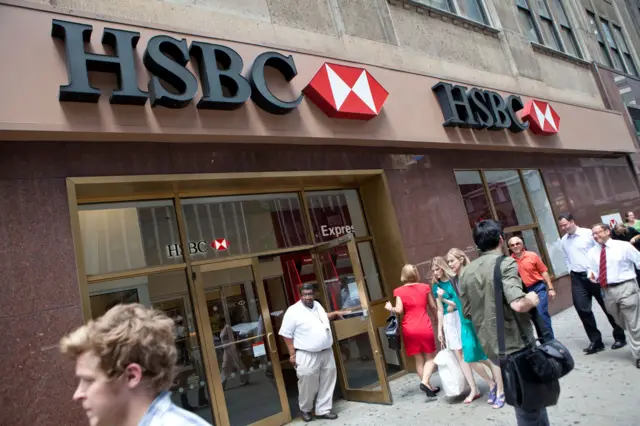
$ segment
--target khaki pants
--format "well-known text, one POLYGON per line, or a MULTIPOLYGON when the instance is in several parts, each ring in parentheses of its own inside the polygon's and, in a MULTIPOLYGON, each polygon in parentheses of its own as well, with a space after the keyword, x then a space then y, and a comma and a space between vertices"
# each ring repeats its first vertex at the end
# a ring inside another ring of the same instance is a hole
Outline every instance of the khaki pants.
POLYGON ((298 379, 299 401, 300 411, 308 413, 312 412, 315 400, 315 415, 324 415, 330 412, 332 408, 332 401, 334 390, 336 383, 336 365, 332 349, 330 348, 320 352, 308 352, 300 350, 296 351, 296 371, 298 379))
POLYGON ((613 316, 617 324, 621 326, 627 333, 627 340, 630 345, 631 351, 635 360, 640 359, 640 291, 635 279, 633 279, 612 287, 605 287, 603 291, 604 293, 604 302, 608 313, 613 316))

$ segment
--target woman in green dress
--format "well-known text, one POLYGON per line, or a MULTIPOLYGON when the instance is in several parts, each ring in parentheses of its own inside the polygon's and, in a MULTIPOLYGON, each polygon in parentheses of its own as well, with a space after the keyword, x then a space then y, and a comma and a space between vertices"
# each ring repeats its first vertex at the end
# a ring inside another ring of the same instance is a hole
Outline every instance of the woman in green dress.
MULTIPOLYGON (((450 279, 455 276, 443 257, 435 257, 432 262, 433 281, 432 290, 437 300, 438 314, 438 338, 442 344, 446 340, 447 347, 455 353, 459 361, 461 369, 471 389, 464 403, 468 404, 481 397, 481 395, 477 387, 471 366, 475 363, 486 360, 486 356, 483 352, 472 325, 468 326, 470 322, 462 316, 462 305, 456 288, 450 279)), ((475 370, 489 383, 491 389, 495 388, 495 383, 480 364, 475 370)))
MULTIPOLYGON (((500 367, 489 360, 483 350, 476 333, 475 328, 471 320, 464 317, 460 308, 461 321, 463 338, 463 353, 465 362, 469 363, 472 369, 484 379, 490 385, 490 392, 487 402, 497 409, 502 408, 505 404, 504 389, 500 367)), ((450 279, 458 295, 458 277, 463 268, 471 262, 463 251, 457 248, 451 248, 446 256, 446 262, 450 270, 453 274, 450 279)))

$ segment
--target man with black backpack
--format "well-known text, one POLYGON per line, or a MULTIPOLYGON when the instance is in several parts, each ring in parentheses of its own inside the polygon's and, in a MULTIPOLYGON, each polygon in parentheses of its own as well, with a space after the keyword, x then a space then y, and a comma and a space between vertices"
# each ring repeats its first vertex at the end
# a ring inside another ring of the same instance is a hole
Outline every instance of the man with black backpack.
MULTIPOLYGON (((472 320, 482 347, 487 355, 496 365, 500 365, 494 280, 497 262, 500 261, 502 292, 504 296, 504 346, 506 355, 517 352, 527 347, 522 336, 533 341, 533 328, 530 320, 529 311, 536 308, 539 303, 539 297, 534 291, 525 293, 523 284, 518 273, 518 265, 512 257, 505 257, 503 250, 504 240, 501 226, 494 220, 483 220, 473 229, 473 239, 481 253, 480 257, 464 268, 460 276, 460 295, 463 305, 463 314, 472 320)), ((519 426, 549 426, 546 408, 530 410, 515 406, 517 422, 519 426)), ((504 401, 506 395, 497 395, 504 401)))

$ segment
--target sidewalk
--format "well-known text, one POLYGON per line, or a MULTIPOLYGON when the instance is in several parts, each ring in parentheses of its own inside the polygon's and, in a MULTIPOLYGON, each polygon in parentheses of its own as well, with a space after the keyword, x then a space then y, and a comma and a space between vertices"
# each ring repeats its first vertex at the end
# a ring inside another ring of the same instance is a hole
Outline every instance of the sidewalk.
MULTIPOLYGON (((635 426, 640 424, 640 370, 635 368, 628 346, 616 351, 609 349, 613 342, 610 325, 599 306, 594 301, 594 311, 607 348, 604 352, 589 356, 584 355, 582 349, 588 346, 588 340, 575 310, 571 308, 553 317, 554 330, 558 339, 564 343, 572 353, 576 362, 575 370, 561 380, 562 393, 558 406, 548 409, 551 425, 635 426)), ((485 403, 485 397, 469 405, 462 404, 460 400, 450 402, 444 397, 440 397, 435 401, 426 403, 426 397, 418 388, 417 378, 413 373, 390 383, 394 404, 389 406, 341 401, 335 405, 335 411, 341 417, 335 421, 322 421, 314 420, 311 424, 315 426, 362 425, 404 425, 425 424, 440 426, 516 425, 513 407, 506 406, 500 410, 495 410, 485 403)), ((485 395, 488 391, 488 387, 480 381, 480 389, 485 395)), ((435 375, 432 383, 439 385, 439 378, 435 375)), ((304 423, 300 420, 294 423, 299 425, 304 423)))

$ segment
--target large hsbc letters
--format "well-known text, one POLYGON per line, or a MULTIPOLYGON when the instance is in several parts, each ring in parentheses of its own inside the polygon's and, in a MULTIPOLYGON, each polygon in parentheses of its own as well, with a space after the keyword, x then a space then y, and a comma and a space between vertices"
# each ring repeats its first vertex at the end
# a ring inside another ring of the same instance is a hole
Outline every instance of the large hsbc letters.
POLYGON ((118 87, 111 93, 110 104, 143 105, 149 100, 152 107, 184 108, 194 99, 198 89, 198 80, 186 66, 192 56, 197 61, 203 95, 196 105, 198 109, 232 110, 240 108, 250 97, 261 109, 273 114, 285 114, 296 108, 302 100, 302 94, 292 101, 281 100, 269 91, 265 78, 265 67, 271 67, 280 72, 288 82, 298 74, 292 55, 286 56, 273 51, 260 54, 254 61, 246 77, 242 75, 243 61, 237 52, 226 46, 195 41, 188 46, 185 38, 179 40, 166 35, 156 35, 148 41, 143 57, 143 64, 151 75, 148 85, 148 93, 138 89, 135 62, 135 51, 141 33, 110 28, 104 28, 101 42, 113 50, 113 56, 86 52, 84 44, 90 41, 93 27, 89 25, 53 19, 52 28, 52 37, 64 40, 65 46, 69 83, 60 87, 59 101, 97 103, 101 95, 101 91, 90 85, 88 71, 96 71, 117 75, 118 87), (166 89, 163 82, 170 86, 173 90, 166 89))
POLYGON ((517 116, 517 112, 523 109, 524 105, 521 98, 515 95, 510 95, 506 100, 497 92, 475 88, 468 89, 467 87, 459 85, 453 85, 449 83, 440 82, 431 87, 438 100, 445 120, 443 127, 456 127, 478 129, 486 129, 496 131, 508 129, 512 132, 517 133, 524 131, 529 127, 529 123, 523 121, 517 116))

